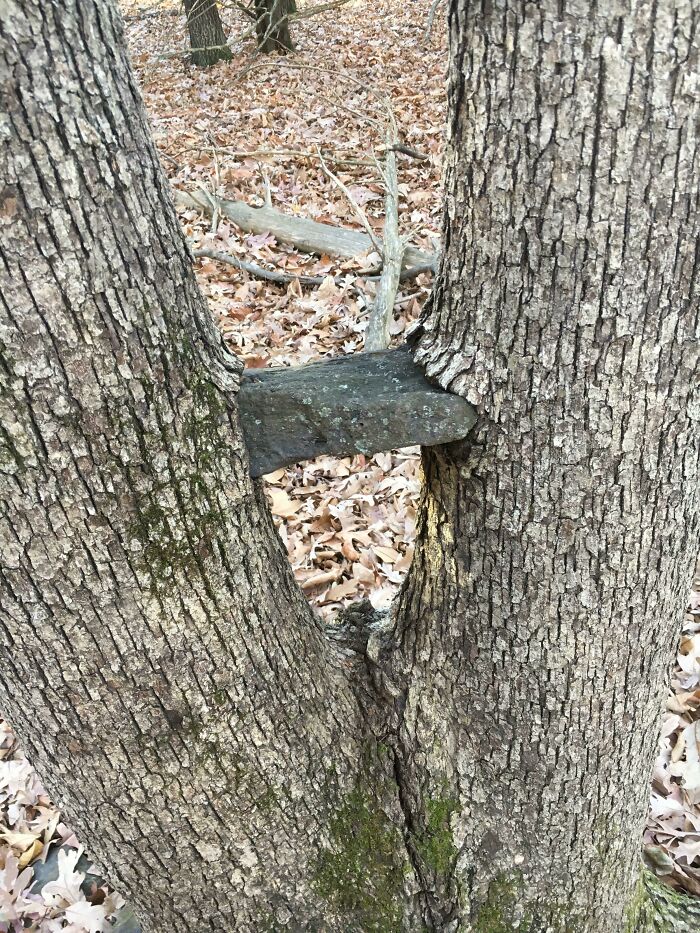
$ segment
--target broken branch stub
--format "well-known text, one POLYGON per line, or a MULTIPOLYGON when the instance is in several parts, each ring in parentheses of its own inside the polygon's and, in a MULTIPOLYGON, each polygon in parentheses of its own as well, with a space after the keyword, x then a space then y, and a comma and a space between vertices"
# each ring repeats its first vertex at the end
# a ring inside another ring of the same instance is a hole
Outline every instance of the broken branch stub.
POLYGON ((360 452, 367 455, 400 447, 443 444, 464 438, 476 421, 476 412, 464 399, 430 384, 406 347, 375 353, 359 353, 297 367, 247 371, 243 373, 238 400, 240 417, 249 452, 251 475, 257 477, 293 463, 323 455, 349 456, 360 452))
POLYGON ((400 236, 399 229, 398 202, 398 179, 396 154, 392 147, 392 138, 388 137, 383 176, 385 188, 385 218, 382 248, 382 268, 374 304, 370 312, 365 339, 365 349, 370 352, 382 350, 388 347, 390 340, 390 326, 393 319, 393 311, 400 282, 405 245, 400 236))

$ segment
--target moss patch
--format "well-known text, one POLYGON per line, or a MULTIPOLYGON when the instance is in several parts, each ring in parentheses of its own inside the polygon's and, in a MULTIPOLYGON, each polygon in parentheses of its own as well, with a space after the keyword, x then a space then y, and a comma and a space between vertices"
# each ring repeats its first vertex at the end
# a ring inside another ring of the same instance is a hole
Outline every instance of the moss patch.
MULTIPOLYGON (((171 584, 173 576, 180 572, 197 573, 204 561, 211 557, 214 542, 225 521, 206 482, 206 476, 220 473, 222 466, 230 461, 231 451, 226 441, 228 429, 225 424, 226 408, 215 386, 205 378, 192 377, 187 387, 190 394, 189 404, 184 403, 180 443, 186 446, 189 455, 181 461, 189 466, 184 470, 179 463, 173 464, 172 473, 165 481, 156 482, 148 492, 135 492, 136 514, 129 531, 142 546, 141 559, 156 591, 171 584)), ((158 413, 153 387, 144 383, 144 392, 156 417, 158 413)), ((163 445, 163 439, 172 429, 158 420, 159 437, 155 439, 155 449, 163 445)), ((143 464, 148 468, 150 457, 149 445, 144 437, 141 441, 143 464)))
POLYGON ((373 798, 361 789, 357 788, 349 794, 330 820, 329 831, 331 847, 320 852, 314 867, 314 887, 318 894, 347 918, 346 929, 364 933, 398 933, 402 928, 402 897, 404 868, 403 845, 400 835, 373 798))
POLYGON ((489 885, 486 901, 480 905, 470 928, 473 933, 538 933, 545 930, 549 933, 579 933, 584 927, 585 919, 581 914, 572 912, 570 906, 555 900, 549 903, 539 899, 535 902, 526 900, 524 896, 523 876, 517 872, 497 876, 489 885))
POLYGON ((522 911, 522 906, 519 902, 522 889, 522 881, 519 875, 508 876, 503 874, 494 879, 489 886, 486 901, 480 906, 472 925, 473 933, 507 933, 516 929, 521 933, 530 933, 530 919, 523 916, 518 916, 522 911))
POLYGON ((700 930, 700 906, 697 899, 682 892, 673 889, 647 869, 643 868, 640 878, 627 907, 625 919, 624 933, 688 933, 692 931, 700 930))
POLYGON ((416 851, 424 863, 436 874, 445 875, 451 871, 456 854, 450 824, 451 815, 458 809, 457 801, 447 798, 433 798, 427 800, 425 805, 426 819, 426 826, 424 831, 418 835, 415 841, 416 851))

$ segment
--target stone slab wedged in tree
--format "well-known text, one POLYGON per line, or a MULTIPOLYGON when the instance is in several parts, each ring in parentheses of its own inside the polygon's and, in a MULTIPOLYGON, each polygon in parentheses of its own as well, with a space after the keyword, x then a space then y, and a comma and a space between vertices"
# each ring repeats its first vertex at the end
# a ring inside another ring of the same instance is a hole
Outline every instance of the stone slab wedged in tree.
MULTIPOLYGON (((252 207, 244 202, 218 198, 202 191, 188 193, 174 188, 173 194, 176 204, 181 207, 199 210, 211 215, 214 207, 243 230, 256 234, 270 232, 276 239, 301 251, 317 255, 328 255, 345 258, 351 258, 361 255, 374 248, 369 236, 364 232, 337 227, 312 220, 308 218, 289 215, 271 207, 252 207)), ((404 251, 403 270, 415 267, 435 266, 436 256, 408 245, 404 251)))
POLYGON ((358 453, 370 454, 391 449, 416 445, 429 446, 463 439, 476 421, 476 412, 464 399, 430 384, 405 347, 376 353, 358 353, 297 367, 244 371, 238 397, 240 417, 248 448, 252 476, 260 476, 290 464, 322 455, 348 456, 358 453))

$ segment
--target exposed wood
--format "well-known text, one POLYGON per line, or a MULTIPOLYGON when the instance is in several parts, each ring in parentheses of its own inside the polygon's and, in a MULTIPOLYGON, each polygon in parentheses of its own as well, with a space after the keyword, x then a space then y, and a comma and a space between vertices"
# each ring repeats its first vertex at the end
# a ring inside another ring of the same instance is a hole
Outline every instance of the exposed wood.
POLYGON ((299 367, 247 371, 243 374, 238 398, 241 421, 249 452, 252 476, 259 476, 286 465, 325 454, 346 456, 358 453, 370 454, 399 447, 441 444, 464 438, 476 421, 476 412, 466 401, 429 383, 406 348, 376 353, 360 353, 299 367))
MULTIPOLYGON (((220 212, 244 231, 254 233, 271 233, 278 240, 302 251, 318 255, 327 255, 351 258, 365 253, 373 247, 368 235, 363 232, 341 228, 300 217, 291 216, 273 208, 262 207, 258 208, 252 207, 244 202, 223 199, 197 191, 188 193, 174 188, 173 194, 176 204, 181 207, 199 210, 210 216, 213 211, 212 202, 217 205, 220 212)), ((403 269, 409 269, 416 266, 434 267, 436 258, 433 254, 408 246, 404 252, 403 269)))
POLYGON ((400 282, 400 274, 405 246, 399 234, 397 157, 390 138, 387 144, 383 174, 385 189, 385 213, 384 234, 382 248, 382 269, 374 304, 371 310, 365 338, 365 349, 370 352, 382 350, 389 346, 390 338, 390 325, 392 320, 394 305, 400 282))

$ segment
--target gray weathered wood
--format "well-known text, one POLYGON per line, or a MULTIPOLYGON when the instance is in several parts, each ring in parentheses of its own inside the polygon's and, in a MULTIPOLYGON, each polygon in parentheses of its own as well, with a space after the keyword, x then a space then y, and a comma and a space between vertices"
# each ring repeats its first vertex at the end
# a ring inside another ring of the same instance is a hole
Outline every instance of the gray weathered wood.
POLYGON ((250 457, 251 475, 259 476, 291 463, 325 454, 345 456, 357 453, 369 454, 398 447, 441 444, 463 438, 475 423, 477 413, 465 400, 430 384, 405 348, 375 353, 361 353, 297 367, 243 372, 239 397, 239 411, 250 457))
MULTIPOLYGON (((185 192, 174 188, 173 193, 175 203, 180 207, 195 209, 211 214, 214 206, 225 216, 246 232, 259 233, 269 232, 279 240, 302 251, 320 255, 325 254, 347 258, 358 256, 373 248, 369 236, 364 232, 336 227, 306 218, 289 215, 270 207, 252 207, 244 202, 217 198, 204 192, 185 192)), ((409 269, 415 266, 432 266, 435 262, 435 255, 409 246, 404 252, 403 269, 409 269)))
POLYGON ((365 349, 370 352, 382 350, 388 347, 390 342, 390 327, 393 317, 393 310, 400 281, 405 245, 400 236, 398 210, 398 179, 396 154, 393 148, 394 137, 389 133, 387 139, 387 147, 383 174, 385 187, 385 218, 382 257, 382 271, 378 286, 374 305, 370 313, 365 339, 365 349))

